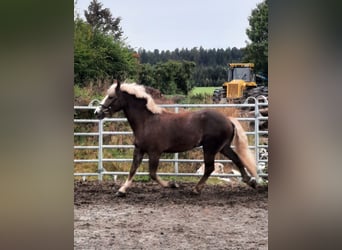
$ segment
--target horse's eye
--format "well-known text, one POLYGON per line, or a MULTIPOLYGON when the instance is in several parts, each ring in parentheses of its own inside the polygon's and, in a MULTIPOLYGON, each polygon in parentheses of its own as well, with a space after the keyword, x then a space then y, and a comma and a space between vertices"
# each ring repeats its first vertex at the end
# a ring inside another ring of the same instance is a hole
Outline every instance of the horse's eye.
POLYGON ((108 99, 113 99, 115 97, 109 96, 108 95, 108 99))

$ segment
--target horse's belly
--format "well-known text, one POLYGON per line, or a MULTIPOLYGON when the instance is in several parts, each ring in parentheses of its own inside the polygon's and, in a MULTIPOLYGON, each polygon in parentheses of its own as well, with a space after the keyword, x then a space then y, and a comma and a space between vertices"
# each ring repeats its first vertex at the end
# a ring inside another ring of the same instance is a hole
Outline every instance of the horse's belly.
POLYGON ((170 143, 165 143, 166 148, 164 151, 164 152, 171 153, 178 152, 182 152, 190 150, 196 147, 200 146, 200 141, 198 140, 182 138, 183 139, 176 140, 170 143))
POLYGON ((190 146, 192 147, 186 146, 179 146, 177 147, 173 147, 167 148, 164 152, 169 153, 184 152, 192 149, 197 146, 190 146))

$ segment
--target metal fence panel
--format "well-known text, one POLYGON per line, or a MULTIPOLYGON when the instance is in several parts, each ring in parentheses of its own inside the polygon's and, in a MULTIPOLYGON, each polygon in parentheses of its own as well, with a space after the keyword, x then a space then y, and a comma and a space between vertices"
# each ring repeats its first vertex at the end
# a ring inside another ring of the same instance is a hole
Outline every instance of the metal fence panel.
MULTIPOLYGON (((102 143, 104 135, 127 135, 132 136, 133 134, 132 130, 126 131, 108 131, 104 130, 104 124, 111 122, 115 123, 120 122, 128 123, 126 118, 106 118, 102 120, 94 119, 74 119, 74 124, 86 123, 97 125, 97 131, 87 132, 74 132, 74 137, 97 137, 97 145, 74 145, 74 150, 95 150, 97 157, 89 159, 79 158, 74 158, 74 167, 80 163, 97 163, 97 172, 82 173, 80 172, 74 172, 74 176, 81 176, 84 178, 87 176, 97 176, 99 180, 102 180, 104 175, 127 175, 128 171, 106 171, 102 164, 105 162, 132 162, 132 158, 119 158, 115 157, 111 158, 104 158, 103 153, 103 149, 133 149, 135 145, 107 144, 102 143)), ((254 137, 254 144, 248 146, 255 151, 255 158, 258 166, 264 164, 268 164, 268 157, 260 157, 261 150, 267 154, 268 144, 260 144, 259 140, 261 136, 268 135, 268 131, 259 130, 259 125, 260 121, 268 121, 268 116, 262 116, 259 111, 262 108, 268 107, 267 101, 259 102, 255 97, 252 104, 171 104, 159 105, 164 108, 172 108, 177 114, 180 108, 254 108, 254 117, 236 117, 240 121, 254 122, 254 131, 248 131, 246 134, 254 137)), ((158 172, 159 175, 164 176, 202 176, 196 173, 179 173, 179 163, 203 163, 203 158, 199 159, 179 159, 179 153, 175 153, 172 158, 164 159, 160 159, 160 162, 174 162, 174 172, 158 172)), ((74 110, 90 110, 91 112, 97 107, 91 106, 74 106, 74 110)), ((227 174, 214 174, 211 176, 228 177, 241 175, 227 174)), ((226 163, 231 162, 230 160, 216 160, 216 162, 226 163)), ((268 176, 268 174, 263 173, 258 168, 259 176, 268 176)), ((137 171, 137 175, 148 175, 148 172, 141 172, 137 171)), ((143 163, 149 162, 144 158, 143 163)))

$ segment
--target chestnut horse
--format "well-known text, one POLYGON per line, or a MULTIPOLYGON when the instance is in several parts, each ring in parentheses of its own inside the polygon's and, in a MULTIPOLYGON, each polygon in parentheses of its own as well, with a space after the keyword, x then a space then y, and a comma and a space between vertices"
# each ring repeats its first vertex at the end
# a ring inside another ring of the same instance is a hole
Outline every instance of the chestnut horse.
POLYGON ((248 148, 247 138, 240 124, 237 120, 228 119, 219 112, 212 110, 202 110, 191 112, 174 113, 157 106, 152 98, 146 91, 144 86, 135 84, 119 83, 114 84, 108 89, 107 94, 96 109, 95 114, 98 119, 102 119, 122 109, 134 133, 134 150, 133 161, 129 173, 128 178, 116 194, 119 196, 125 196, 127 188, 131 186, 133 178, 137 169, 141 163, 145 152, 148 156, 149 160, 149 171, 150 177, 164 187, 179 187, 176 183, 162 180, 157 174, 157 170, 161 154, 165 152, 171 153, 182 152, 201 146, 203 147, 205 170, 203 175, 194 188, 194 192, 198 194, 200 193, 206 181, 214 169, 214 165, 215 155, 219 152, 229 158, 239 169, 241 173, 243 181, 255 188, 260 179, 257 174, 255 161, 252 156, 248 148), (234 138, 236 148, 236 152, 231 148, 231 144, 234 138), (246 172, 245 167, 252 176, 251 178, 246 172))

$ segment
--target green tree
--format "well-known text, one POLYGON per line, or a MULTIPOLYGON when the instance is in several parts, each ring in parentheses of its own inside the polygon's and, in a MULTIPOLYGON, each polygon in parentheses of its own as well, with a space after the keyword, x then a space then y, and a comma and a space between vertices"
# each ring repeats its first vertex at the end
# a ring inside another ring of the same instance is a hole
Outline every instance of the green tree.
POLYGON ((123 80, 129 77, 131 78, 135 78, 137 74, 138 61, 133 50, 131 49, 122 42, 114 39, 112 36, 92 29, 91 25, 79 18, 74 19, 74 82, 79 85, 84 86, 91 82, 102 82, 106 80, 112 80, 114 79, 123 80))
POLYGON ((100 84, 107 80, 112 81, 115 79, 123 81, 127 78, 137 78, 138 68, 139 65, 137 53, 121 40, 122 31, 119 25, 121 18, 113 18, 111 13, 108 8, 103 9, 102 4, 96 0, 93 0, 85 13, 86 20, 82 20, 79 15, 75 12, 74 25, 74 83, 81 86, 85 86, 92 82, 96 82, 100 84))
POLYGON ((188 94, 192 87, 192 77, 194 69, 196 65, 195 63, 191 61, 187 61, 183 60, 178 66, 178 69, 175 75, 175 81, 177 86, 180 91, 186 95, 188 94))
POLYGON ((100 80, 111 79, 117 79, 122 81, 129 77, 133 77, 136 75, 137 67, 137 61, 134 55, 134 51, 127 47, 119 41, 115 41, 109 36, 101 33, 95 32, 93 40, 92 47, 96 52, 95 57, 96 65, 94 65, 99 73, 100 80))
POLYGON ((143 85, 149 86, 154 88, 158 88, 158 87, 155 82, 154 73, 154 68, 151 64, 147 63, 145 64, 141 64, 140 70, 139 73, 139 83, 143 85))
POLYGON ((96 0, 92 0, 88 8, 88 11, 84 10, 84 14, 88 23, 93 27, 93 30, 97 30, 103 33, 111 35, 115 38, 113 39, 119 40, 122 36, 123 32, 120 26, 121 17, 117 17, 117 18, 112 17, 112 14, 108 8, 102 8, 102 4, 96 0))
POLYGON ((156 64, 155 69, 154 77, 156 82, 158 85, 158 87, 162 93, 169 94, 175 94, 177 91, 177 86, 175 82, 174 76, 176 71, 178 67, 177 62, 173 61, 169 61, 165 63, 160 63, 156 64))
POLYGON ((148 64, 142 64, 139 74, 139 83, 141 84, 159 89, 162 93, 167 94, 187 94, 192 86, 192 79, 193 71, 195 67, 195 63, 188 61, 181 61, 169 60, 166 62, 161 62, 154 65, 148 64))
POLYGON ((93 50, 92 45, 92 40, 93 34, 90 25, 79 18, 76 18, 74 22, 74 82, 80 85, 85 85, 87 82, 97 78, 97 70, 95 66, 96 64, 96 51, 93 50))
POLYGON ((258 4, 256 9, 253 9, 251 15, 248 20, 250 27, 246 31, 247 35, 251 41, 251 42, 247 44, 245 51, 245 60, 250 62, 254 62, 256 71, 262 72, 267 75, 268 73, 268 0, 264 0, 262 3, 258 4))

